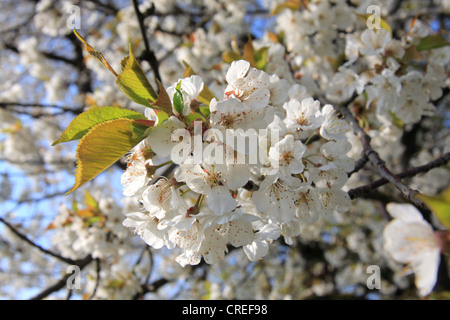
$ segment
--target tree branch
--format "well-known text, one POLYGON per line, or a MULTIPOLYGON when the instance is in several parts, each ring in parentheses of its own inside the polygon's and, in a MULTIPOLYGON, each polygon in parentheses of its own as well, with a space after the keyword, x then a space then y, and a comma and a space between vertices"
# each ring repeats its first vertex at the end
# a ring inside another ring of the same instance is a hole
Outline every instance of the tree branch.
POLYGON ((354 131, 359 137, 363 147, 363 155, 365 155, 381 177, 385 179, 400 191, 405 198, 420 208, 428 210, 427 206, 416 196, 419 192, 417 190, 413 190, 402 182, 399 177, 395 176, 386 166, 384 162, 376 151, 371 147, 371 138, 360 126, 358 121, 348 109, 348 105, 354 100, 354 96, 346 102, 340 105, 337 109, 352 126, 354 131))
MULTIPOLYGON (((420 173, 425 173, 435 168, 443 166, 447 164, 450 160, 450 153, 446 153, 445 155, 441 157, 426 164, 419 166, 411 168, 407 170, 395 175, 401 179, 414 176, 420 173)), ((348 191, 348 193, 351 199, 357 198, 369 193, 375 189, 390 182, 386 179, 382 178, 370 184, 355 188, 348 191)))
MULTIPOLYGON (((162 83, 161 77, 159 71, 159 64, 157 59, 154 53, 150 48, 149 42, 144 24, 145 16, 141 13, 139 9, 139 5, 137 0, 132 0, 134 8, 139 24, 143 40, 145 47, 145 51, 142 55, 142 59, 149 63, 154 73, 155 77, 158 81, 162 83)), ((152 5, 150 13, 154 10, 154 5, 152 5)))
MULTIPOLYGON (((43 299, 52 293, 58 291, 66 286, 67 284, 68 279, 73 275, 69 273, 68 272, 65 276, 53 285, 44 290, 35 296, 30 299, 33 300, 41 300, 43 299)), ((70 264, 75 265, 79 267, 80 269, 81 270, 85 268, 89 263, 93 261, 93 259, 91 255, 89 255, 85 257, 85 258, 74 261, 70 264)))
POLYGON ((77 115, 83 112, 85 106, 78 106, 74 108, 69 108, 64 106, 47 104, 35 103, 14 102, 0 102, 0 108, 14 112, 21 113, 25 113, 35 117, 46 116, 53 116, 62 114, 66 112, 69 112, 77 115), (51 109, 52 108, 60 110, 61 112, 56 114, 52 114, 40 113, 35 115, 22 110, 15 109, 11 109, 10 107, 33 108, 51 109))
POLYGON ((56 253, 46 249, 38 245, 34 242, 31 240, 25 235, 19 231, 11 224, 5 220, 1 217, 0 218, 0 222, 1 222, 7 227, 18 237, 33 247, 37 249, 45 254, 49 255, 63 262, 70 264, 75 264, 75 261, 71 259, 67 258, 64 257, 56 253))

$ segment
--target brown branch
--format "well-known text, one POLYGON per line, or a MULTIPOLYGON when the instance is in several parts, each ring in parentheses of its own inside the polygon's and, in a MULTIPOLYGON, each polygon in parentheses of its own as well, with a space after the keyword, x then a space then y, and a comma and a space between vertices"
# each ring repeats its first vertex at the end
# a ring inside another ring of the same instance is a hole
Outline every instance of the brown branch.
POLYGON ((65 195, 70 189, 68 189, 63 191, 59 191, 52 193, 43 195, 37 198, 33 198, 17 199, 10 199, 8 200, 13 201, 17 203, 17 204, 21 204, 35 202, 44 201, 49 199, 54 198, 65 195))
POLYGON ((101 270, 100 259, 98 258, 95 259, 96 265, 96 280, 94 289, 92 293, 89 298, 89 300, 92 300, 94 297, 96 293, 100 283, 100 274, 101 270))
POLYGON ((142 290, 142 291, 136 294, 133 298, 133 300, 137 300, 140 299, 145 296, 145 294, 152 292, 155 292, 161 287, 170 282, 166 279, 164 278, 160 278, 162 279, 157 280, 150 284, 145 284, 141 286, 142 290))
POLYGON ((349 177, 363 168, 369 160, 366 154, 365 155, 364 151, 360 159, 355 162, 355 164, 354 169, 350 172, 348 173, 348 177, 349 177))
MULTIPOLYGON (((425 173, 435 168, 443 166, 447 164, 450 160, 450 153, 447 153, 441 157, 426 164, 419 166, 411 168, 407 170, 395 175, 401 179, 414 176, 420 173, 425 173)), ((390 182, 386 179, 382 178, 373 182, 370 184, 355 188, 348 191, 348 193, 351 199, 357 198, 369 193, 375 189, 390 182)))
POLYGON ((75 264, 75 261, 71 259, 67 258, 64 257, 56 253, 46 249, 40 246, 31 240, 25 235, 19 231, 11 224, 5 220, 1 217, 0 218, 0 222, 1 222, 7 227, 19 238, 27 243, 45 254, 49 255, 63 262, 70 264, 75 264))
POLYGON ((358 121, 348 109, 348 105, 354 100, 354 96, 346 102, 336 108, 353 127, 354 132, 358 135, 363 147, 363 155, 365 155, 381 177, 385 179, 401 192, 404 197, 417 206, 423 209, 428 209, 424 203, 416 196, 419 192, 410 188, 402 182, 400 178, 395 175, 386 167, 385 163, 371 145, 371 138, 361 127, 358 121))
MULTIPOLYGON (((63 56, 58 55, 52 52, 50 52, 40 51, 39 53, 46 58, 51 60, 58 61, 66 63, 75 67, 78 67, 77 62, 76 60, 70 59, 63 56)), ((2 42, 3 46, 7 49, 14 52, 14 53, 19 54, 20 52, 18 48, 14 45, 10 43, 2 42)))
POLYGON ((11 101, 9 102, 0 102, 0 108, 10 111, 18 113, 27 114, 31 116, 53 116, 63 114, 66 112, 69 112, 77 115, 83 112, 85 106, 79 106, 72 108, 64 107, 66 106, 47 104, 36 103, 32 103, 16 102, 11 101), (39 113, 35 115, 31 113, 22 110, 14 109, 16 108, 11 109, 11 107, 30 108, 34 108, 49 109, 51 108, 60 110, 60 113, 53 114, 39 113))
MULTIPOLYGON (((142 55, 142 59, 143 59, 149 63, 154 73, 155 77, 158 81, 162 83, 161 77, 159 71, 159 63, 153 51, 151 50, 144 23, 145 16, 141 13, 139 9, 139 5, 137 0, 133 0, 134 11, 135 11, 139 24, 143 40, 145 47, 145 51, 142 55)), ((154 10, 154 6, 152 3, 150 14, 154 10)))
MULTIPOLYGON (((73 274, 67 273, 65 276, 53 285, 44 290, 35 296, 30 299, 33 300, 41 300, 48 296, 49 295, 54 292, 56 292, 63 288, 67 285, 67 282, 72 275, 73 274)), ((89 255, 85 257, 85 258, 74 261, 70 265, 75 265, 79 267, 81 271, 83 269, 90 263, 94 260, 91 255, 89 255)))

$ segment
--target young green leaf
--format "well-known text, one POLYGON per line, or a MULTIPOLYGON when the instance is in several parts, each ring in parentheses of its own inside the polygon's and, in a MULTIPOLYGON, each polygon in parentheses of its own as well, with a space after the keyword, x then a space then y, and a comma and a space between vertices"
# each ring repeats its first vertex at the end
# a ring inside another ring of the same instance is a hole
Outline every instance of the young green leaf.
POLYGON ((161 111, 156 114, 158 119, 157 126, 161 125, 162 124, 167 120, 169 119, 169 118, 168 114, 162 111, 161 111))
POLYGON ((95 210, 98 210, 99 208, 99 204, 92 195, 88 189, 85 190, 84 201, 88 208, 95 210))
POLYGON ((140 119, 133 121, 133 122, 130 126, 130 130, 132 134, 132 139, 144 138, 149 135, 148 134, 150 129, 154 127, 155 123, 155 121, 145 119, 140 119))
POLYGON ((152 103, 158 99, 158 95, 151 85, 138 62, 135 58, 130 47, 130 51, 129 56, 124 59, 121 64, 122 66, 122 73, 118 75, 116 83, 120 90, 131 100, 137 103, 148 107, 152 107, 152 103))
POLYGON ((255 51, 255 59, 256 61, 255 66, 257 69, 264 70, 266 66, 267 62, 269 47, 263 47, 255 51))
POLYGON ((199 101, 209 106, 210 102, 215 96, 213 92, 205 85, 204 86, 204 87, 197 98, 199 101))
POLYGON ((197 113, 191 113, 185 117, 186 121, 186 124, 190 124, 192 122, 197 120, 201 120, 203 122, 205 121, 204 117, 201 114, 197 113))
POLYGON ((83 136, 78 145, 77 152, 77 166, 75 176, 75 182, 73 187, 67 194, 71 193, 86 183, 94 178, 113 164, 140 142, 145 137, 141 137, 133 139, 130 127, 134 120, 122 118, 103 122, 93 127, 88 133, 83 136))
POLYGON ((173 104, 175 111, 179 114, 183 114, 184 104, 182 92, 180 90, 177 85, 173 98, 173 104))
POLYGON ((450 45, 450 41, 449 43, 442 35, 431 35, 425 37, 421 39, 417 45, 417 49, 419 52, 429 50, 431 50, 443 47, 450 45))
POLYGON ((52 146, 64 142, 81 139, 89 130, 91 128, 96 125, 105 121, 122 118, 133 119, 146 119, 146 117, 140 113, 135 111, 123 108, 111 106, 107 106, 103 107, 94 107, 87 110, 76 117, 62 133, 60 138, 52 143, 52 146))
POLYGON ((244 58, 241 54, 230 51, 226 52, 225 51, 222 55, 222 59, 225 63, 230 64, 234 61, 245 59, 244 58))
POLYGON ((85 46, 86 51, 93 57, 97 60, 117 78, 117 74, 115 71, 109 64, 102 54, 102 53, 96 50, 90 45, 84 39, 75 29, 74 32, 76 36, 85 46))
POLYGON ((439 195, 433 197, 424 195, 417 196, 423 201, 424 201, 427 206, 429 206, 438 219, 446 228, 450 229, 450 186, 439 195))
POLYGON ((200 111, 204 117, 204 118, 208 118, 210 115, 210 111, 209 106, 202 106, 198 109, 200 109, 200 111))

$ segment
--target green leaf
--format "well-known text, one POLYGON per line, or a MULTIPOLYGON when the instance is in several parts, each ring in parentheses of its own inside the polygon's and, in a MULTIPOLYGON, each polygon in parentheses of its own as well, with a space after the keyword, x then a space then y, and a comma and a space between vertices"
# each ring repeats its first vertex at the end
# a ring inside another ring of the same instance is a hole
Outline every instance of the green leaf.
POLYGON ((423 195, 418 195, 418 196, 433 212, 439 220, 446 228, 450 229, 450 187, 449 187, 438 195, 434 197, 423 195))
POLYGON ((132 139, 144 138, 148 135, 149 131, 149 129, 154 127, 155 123, 155 121, 144 119, 137 119, 139 120, 135 120, 131 125, 130 123, 130 130, 132 134, 132 139))
POLYGON ((94 216, 89 218, 85 221, 85 225, 88 227, 98 222, 102 222, 106 219, 105 218, 104 216, 94 216))
POLYGON ((252 67, 262 70, 264 69, 267 63, 268 51, 269 47, 263 47, 257 50, 256 51, 253 45, 252 40, 249 36, 249 40, 245 43, 242 56, 239 52, 229 51, 222 54, 222 60, 226 63, 231 64, 233 61, 244 60, 248 61, 252 67))
POLYGON ((261 69, 259 70, 264 70, 266 66, 267 62, 269 47, 263 47, 255 51, 255 58, 256 62, 255 64, 256 68, 261 69))
POLYGON ((251 37, 249 37, 249 40, 244 44, 243 51, 243 55, 244 59, 248 61, 252 67, 256 67, 255 55, 255 51, 253 45, 251 37))
POLYGON ((229 51, 222 54, 222 59, 225 63, 230 64, 234 61, 236 61, 244 59, 244 58, 241 54, 230 51, 229 51))
POLYGON ((173 98, 173 105, 175 110, 179 115, 183 114, 184 103, 183 98, 182 92, 180 90, 180 82, 175 89, 175 92, 173 98))
POLYGON ((201 113, 202 113, 205 118, 208 118, 210 114, 210 111, 209 106, 202 106, 199 108, 201 113))
POLYGON ((128 119, 116 119, 103 122, 93 127, 88 133, 83 136, 78 145, 77 152, 77 166, 75 176, 75 182, 73 187, 67 194, 71 193, 89 181, 108 168, 128 152, 144 138, 133 139, 130 127, 134 120, 128 119))
POLYGON ((431 50, 443 47, 450 45, 450 42, 447 41, 446 38, 440 35, 431 35, 421 39, 417 45, 417 49, 419 52, 429 50, 431 50))
POLYGON ((191 76, 195 74, 192 68, 187 62, 183 60, 184 61, 182 61, 185 67, 184 73, 183 77, 186 78, 191 76))
POLYGON ((102 122, 110 120, 122 118, 133 119, 146 119, 145 116, 138 112, 124 108, 109 106, 103 107, 93 107, 82 113, 72 120, 68 127, 64 130, 59 139, 52 143, 52 146, 64 142, 81 139, 89 130, 92 127, 102 122))
POLYGON ((88 208, 94 209, 95 210, 99 209, 99 204, 87 189, 86 189, 84 197, 84 201, 88 208))
POLYGON ((102 54, 102 53, 96 50, 90 45, 84 39, 75 29, 74 32, 76 36, 85 46, 86 51, 93 57, 97 60, 117 78, 117 74, 115 71, 109 64, 102 54))
POLYGON ((415 60, 420 60, 424 59, 424 56, 418 51, 416 46, 413 45, 411 46, 405 50, 405 53, 402 59, 403 61, 407 62, 415 60))
POLYGON ((200 101, 208 106, 209 106, 210 102, 215 96, 209 88, 205 85, 204 86, 204 87, 197 98, 200 101))
POLYGON ((157 126, 161 125, 163 123, 167 120, 169 119, 169 118, 168 114, 162 111, 161 111, 156 114, 158 119, 158 121, 157 126))
POLYGON ((153 88, 143 71, 138 62, 134 57, 130 46, 130 54, 121 63, 123 71, 117 78, 116 83, 121 91, 131 100, 137 103, 148 107, 152 107, 152 103, 158 99, 158 95, 153 88))
POLYGON ((390 117, 391 115, 392 122, 397 128, 402 129, 403 129, 404 123, 401 119, 402 118, 397 117, 397 116, 394 112, 390 111, 389 112, 390 117))
POLYGON ((203 122, 205 121, 204 117, 201 114, 197 113, 191 113, 185 117, 186 121, 186 125, 187 123, 188 125, 192 122, 199 119, 203 122))
POLYGON ((78 209, 78 204, 76 200, 74 199, 76 198, 72 199, 72 210, 74 213, 78 213, 76 212, 80 209, 78 209))

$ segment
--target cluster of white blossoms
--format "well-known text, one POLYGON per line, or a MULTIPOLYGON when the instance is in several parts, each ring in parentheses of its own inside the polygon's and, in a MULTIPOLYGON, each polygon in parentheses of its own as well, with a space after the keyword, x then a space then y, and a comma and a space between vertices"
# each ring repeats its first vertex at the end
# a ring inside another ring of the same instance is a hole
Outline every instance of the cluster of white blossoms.
MULTIPOLYGON (((173 101, 173 115, 169 119, 153 128, 147 138, 136 146, 128 158, 128 167, 122 177, 125 196, 137 196, 143 206, 143 210, 127 214, 124 225, 133 229, 149 245, 155 248, 181 249, 181 253, 176 259, 181 266, 198 264, 202 257, 209 265, 222 260, 230 245, 242 248, 252 262, 268 254, 270 244, 281 236, 289 244, 300 234, 301 226, 310 224, 320 218, 333 219, 335 214, 347 211, 351 206, 350 197, 342 189, 355 162, 346 155, 352 148, 345 135, 349 128, 346 122, 340 118, 331 105, 321 106, 319 101, 307 96, 305 87, 294 85, 283 90, 277 87, 287 84, 276 77, 251 67, 249 62, 241 60, 232 63, 226 74, 227 83, 222 99, 213 98, 210 102, 210 114, 202 121, 185 121, 198 104, 196 100, 205 86, 199 75, 181 79, 167 90, 173 101), (178 164, 171 179, 163 177, 154 182, 155 170, 164 168, 169 162, 178 164), (272 101, 280 101, 280 94, 285 101, 274 105, 272 101)), ((147 117, 157 122, 156 115, 148 108, 147 117)))
MULTIPOLYGON (((358 103, 376 111, 378 121, 384 124, 391 124, 400 118, 404 125, 417 123, 422 117, 432 115, 435 110, 434 102, 442 96, 444 87, 448 87, 447 67, 450 61, 450 47, 446 46, 429 50, 416 50, 421 39, 434 34, 433 30, 419 19, 405 21, 404 32, 398 32, 395 38, 389 26, 372 29, 367 28, 367 20, 359 17, 367 15, 368 5, 377 5, 383 12, 383 16, 388 15, 387 10, 392 6, 392 1, 356 1, 352 3, 342 0, 326 1, 311 1, 301 10, 284 10, 277 15, 275 31, 283 35, 283 40, 291 60, 291 70, 295 71, 295 77, 298 82, 306 87, 311 94, 325 94, 328 100, 335 104, 348 100, 354 95, 359 96, 358 103)), ((278 6, 276 2, 269 1, 265 4, 273 10, 278 6)), ((266 36, 265 43, 272 44, 266 36)))
POLYGON ((411 51, 411 45, 406 37, 401 40, 393 39, 391 33, 386 29, 374 30, 367 29, 360 34, 347 38, 346 51, 348 60, 334 75, 327 88, 327 98, 334 102, 341 102, 351 98, 353 94, 361 95, 364 91, 368 97, 364 103, 367 108, 374 107, 379 120, 383 122, 393 122, 394 117, 401 119, 404 124, 412 124, 418 122, 422 116, 428 116, 434 114, 435 108, 432 102, 438 99, 442 96, 447 77, 445 67, 450 62, 450 49, 446 47, 422 53, 415 53, 422 59, 426 59, 426 67, 422 68, 412 63, 410 57, 405 57, 407 50, 411 51))

